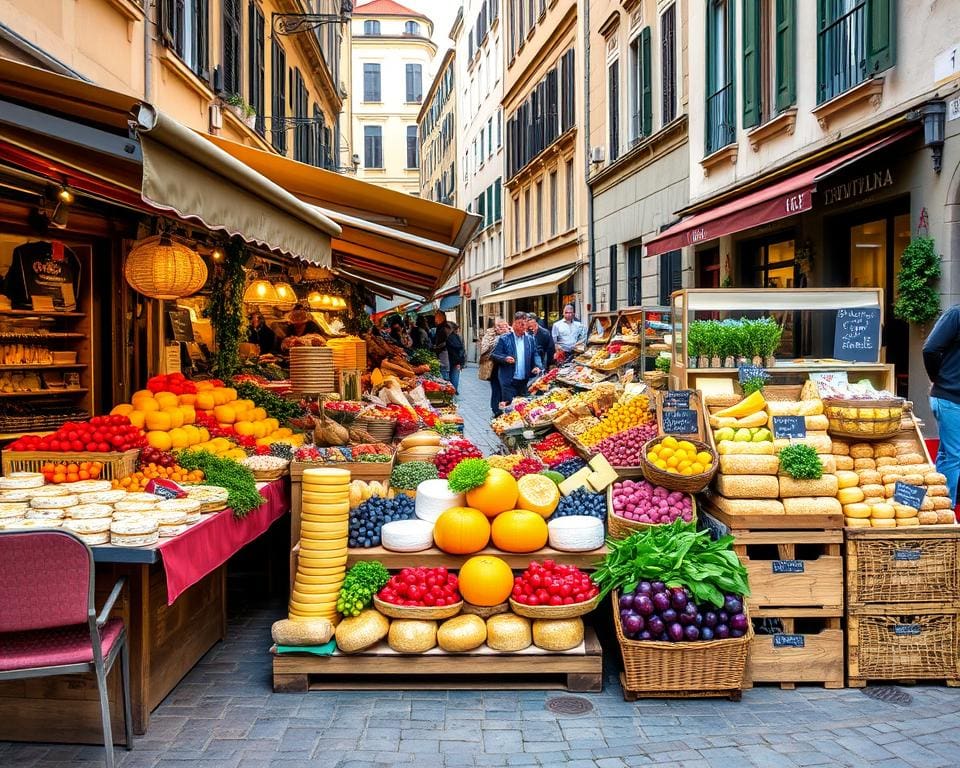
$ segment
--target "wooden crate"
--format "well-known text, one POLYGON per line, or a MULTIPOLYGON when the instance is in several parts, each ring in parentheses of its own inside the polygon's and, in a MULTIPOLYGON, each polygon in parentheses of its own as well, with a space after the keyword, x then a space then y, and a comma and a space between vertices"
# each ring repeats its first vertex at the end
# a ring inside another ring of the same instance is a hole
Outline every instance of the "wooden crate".
POLYGON ((883 603, 914 606, 932 603, 946 603, 960 608, 960 525, 936 525, 894 529, 867 529, 851 528, 846 530, 847 605, 854 608, 883 603))
POLYGON ((571 691, 598 692, 602 690, 603 675, 601 646, 592 628, 586 626, 584 642, 577 648, 564 652, 549 652, 532 646, 524 651, 509 653, 493 651, 485 645, 473 651, 462 653, 448 653, 436 648, 423 654, 403 654, 392 650, 383 642, 361 653, 347 655, 336 652, 333 656, 322 657, 306 654, 273 655, 273 691, 302 693, 313 690, 346 690, 365 689, 382 690, 435 689, 542 689, 559 688, 571 691))
POLYGON ((4 451, 2 457, 2 468, 4 476, 16 472, 40 472, 43 465, 47 463, 67 463, 100 462, 104 465, 99 479, 111 480, 123 478, 134 473, 139 455, 139 449, 132 449, 125 452, 73 452, 67 453, 47 451, 4 451))
POLYGON ((847 613, 847 649, 848 683, 849 687, 863 687, 870 680, 914 681, 919 680, 944 680, 949 687, 960 687, 960 659, 958 655, 958 642, 960 638, 960 611, 956 608, 882 605, 866 607, 847 613))
POLYGON ((778 683, 782 689, 794 689, 797 683, 820 683, 826 688, 842 688, 844 684, 844 637, 840 617, 814 617, 795 616, 761 620, 766 622, 777 621, 779 631, 775 634, 761 633, 755 623, 755 635, 751 641, 748 656, 745 687, 752 687, 754 683, 778 683))

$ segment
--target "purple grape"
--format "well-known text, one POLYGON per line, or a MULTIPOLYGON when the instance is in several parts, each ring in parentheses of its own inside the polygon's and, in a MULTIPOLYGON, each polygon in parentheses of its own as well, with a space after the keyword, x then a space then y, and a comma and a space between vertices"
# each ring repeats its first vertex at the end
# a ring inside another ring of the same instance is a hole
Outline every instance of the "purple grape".
POLYGON ((713 628, 718 624, 718 616, 716 612, 712 611, 707 611, 703 616, 703 620, 702 624, 706 627, 713 628))
POLYGON ((621 620, 625 620, 631 613, 633 613, 632 609, 623 608, 619 611, 621 620))
POLYGON ((652 636, 660 637, 665 631, 665 625, 662 619, 657 616, 651 616, 647 622, 647 628, 652 636))
POLYGON ((705 626, 700 629, 700 638, 705 641, 714 640, 714 630, 710 627, 705 626))
POLYGON ((657 639, 662 642, 670 642, 670 638, 668 634, 665 632, 664 633, 660 635, 657 639))
POLYGON ((660 581, 655 581, 651 583, 651 590, 655 593, 660 593, 666 591, 666 586, 664 582, 660 581))
POLYGON ((633 607, 634 603, 634 596, 631 592, 623 595, 619 599, 619 607, 622 609, 629 609, 633 607))
POLYGON ((730 632, 729 627, 725 624, 720 624, 715 627, 714 632, 716 639, 725 639, 730 636, 730 632))
POLYGON ((684 627, 678 623, 669 624, 668 633, 670 640, 675 642, 684 640, 684 627))
POLYGON ((728 623, 729 619, 729 614, 725 611, 721 611, 717 614, 718 618, 718 623, 723 624, 728 623))
POLYGON ((649 630, 645 630, 640 633, 640 639, 643 640, 650 640, 652 639, 652 635, 650 631, 649 630))
POLYGON ((655 609, 654 603, 647 594, 642 594, 637 596, 634 602, 634 608, 640 615, 649 616, 653 614, 655 609))
POLYGON ((638 586, 636 590, 638 594, 650 594, 653 590, 650 582, 646 581, 641 581, 638 586))
POLYGON ((664 622, 668 624, 674 623, 678 620, 679 616, 678 612, 672 608, 668 608, 666 611, 662 611, 660 615, 664 622))
POLYGON ((644 629, 644 623, 642 618, 636 614, 632 614, 624 620, 623 624, 625 632, 630 635, 636 635, 644 629))
POLYGON ((730 631, 730 638, 739 638, 741 637, 746 633, 742 630, 732 629, 730 631))
POLYGON ((687 641, 695 641, 699 639, 701 634, 699 629, 693 625, 688 625, 684 630, 684 636, 687 641))
POLYGON ((731 616, 742 612, 743 608, 742 601, 731 595, 725 597, 724 606, 724 610, 731 616))
POLYGON ((703 625, 703 614, 698 610, 694 618, 694 624, 699 627, 703 625))
POLYGON ((671 597, 671 604, 676 610, 680 611, 688 605, 688 599, 682 588, 677 588, 673 590, 671 597))
POLYGON ((731 631, 740 631, 741 634, 747 630, 748 622, 746 615, 742 613, 738 613, 732 617, 729 624, 731 631))
POLYGON ((653 602, 657 611, 662 612, 670 608, 671 606, 670 596, 663 592, 656 592, 653 597, 653 602))

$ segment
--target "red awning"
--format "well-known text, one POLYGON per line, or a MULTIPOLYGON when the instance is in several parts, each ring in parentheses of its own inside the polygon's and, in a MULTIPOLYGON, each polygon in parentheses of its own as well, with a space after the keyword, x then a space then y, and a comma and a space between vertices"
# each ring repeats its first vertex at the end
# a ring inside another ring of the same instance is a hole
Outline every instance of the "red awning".
POLYGON ((672 226, 646 244, 646 256, 652 256, 714 239, 808 211, 812 208, 812 194, 817 188, 818 182, 856 161, 897 141, 914 131, 913 126, 876 140, 780 181, 718 206, 693 215, 672 226))

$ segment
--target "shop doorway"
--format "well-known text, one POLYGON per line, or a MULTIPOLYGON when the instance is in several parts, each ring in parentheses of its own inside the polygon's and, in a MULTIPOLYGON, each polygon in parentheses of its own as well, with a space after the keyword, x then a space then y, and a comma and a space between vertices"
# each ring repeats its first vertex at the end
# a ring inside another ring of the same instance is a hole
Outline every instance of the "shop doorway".
POLYGON ((720 288, 720 255, 719 248, 715 247, 697 252, 695 256, 696 268, 696 288, 720 288))
MULTIPOLYGON (((771 235, 741 243, 739 247, 738 271, 740 285, 744 287, 775 289, 791 289, 801 284, 796 255, 797 246, 794 231, 788 230, 771 235)), ((783 327, 780 346, 776 353, 778 357, 796 358, 812 354, 812 333, 809 324, 805 325, 802 313, 795 311, 766 312, 783 327)))

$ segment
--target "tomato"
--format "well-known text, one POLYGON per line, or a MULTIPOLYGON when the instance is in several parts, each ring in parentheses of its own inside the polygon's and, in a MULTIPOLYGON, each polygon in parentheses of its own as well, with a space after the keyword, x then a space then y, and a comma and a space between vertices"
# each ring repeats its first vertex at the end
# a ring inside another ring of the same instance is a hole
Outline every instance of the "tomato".
POLYGON ((97 451, 102 452, 110 452, 110 445, 105 442, 98 442, 97 447, 97 451))

